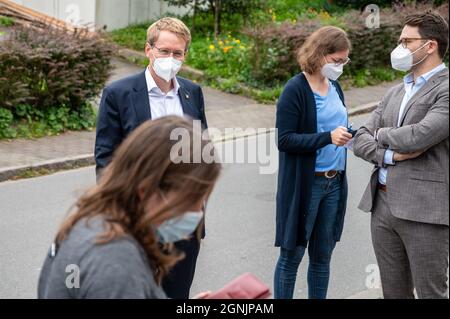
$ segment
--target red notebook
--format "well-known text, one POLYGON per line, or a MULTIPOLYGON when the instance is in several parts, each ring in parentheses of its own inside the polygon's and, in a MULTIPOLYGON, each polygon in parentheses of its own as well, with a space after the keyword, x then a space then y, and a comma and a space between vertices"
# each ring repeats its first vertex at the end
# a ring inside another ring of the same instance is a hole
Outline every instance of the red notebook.
POLYGON ((208 299, 267 299, 271 295, 270 290, 264 283, 260 281, 257 277, 250 273, 245 273, 232 281, 219 290, 213 293, 208 299))

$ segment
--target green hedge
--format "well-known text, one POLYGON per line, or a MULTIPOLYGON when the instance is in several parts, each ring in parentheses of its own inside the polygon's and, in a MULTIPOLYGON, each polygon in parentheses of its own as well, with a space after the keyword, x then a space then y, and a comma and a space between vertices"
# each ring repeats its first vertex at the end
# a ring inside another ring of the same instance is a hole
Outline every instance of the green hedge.
POLYGON ((58 30, 49 27, 45 29, 15 26, 10 29, 6 40, 1 43, 0 50, 0 138, 12 138, 18 136, 27 137, 58 133, 67 129, 84 129, 92 127, 95 123, 95 115, 88 101, 98 95, 104 86, 110 72, 110 59, 113 53, 113 47, 98 35, 88 36, 82 31, 71 32, 64 30, 58 30))
POLYGON ((7 40, 3 42, 0 48, 0 107, 13 109, 19 104, 28 104, 39 109, 45 109, 53 106, 64 105, 74 110, 78 109, 89 99, 96 96, 102 88, 109 74, 110 68, 110 58, 113 52, 112 47, 98 37, 85 37, 81 32, 75 34, 50 28, 44 30, 31 28, 14 27, 7 40))
MULTIPOLYGON (((396 45, 403 26, 402 21, 406 15, 421 10, 428 10, 431 6, 402 6, 382 10, 380 16, 380 28, 370 29, 365 26, 366 17, 358 11, 352 10, 337 18, 321 14, 315 19, 308 19, 300 20, 295 23, 291 22, 285 22, 281 24, 272 24, 257 30, 248 31, 248 34, 254 38, 255 44, 251 52, 252 56, 253 72, 255 79, 267 85, 272 85, 283 82, 300 71, 296 59, 296 52, 310 34, 322 26, 327 25, 336 25, 346 30, 351 41, 353 49, 351 55, 352 62, 346 69, 346 74, 356 75, 360 70, 386 68, 390 63, 390 53, 396 45)), ((435 9, 448 20, 448 3, 435 9)))

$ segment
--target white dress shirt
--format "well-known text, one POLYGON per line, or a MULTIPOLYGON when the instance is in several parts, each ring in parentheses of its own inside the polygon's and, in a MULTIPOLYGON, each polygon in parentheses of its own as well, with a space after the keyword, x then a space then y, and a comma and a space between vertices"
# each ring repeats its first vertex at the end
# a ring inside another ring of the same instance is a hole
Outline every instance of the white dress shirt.
POLYGON ((184 114, 178 92, 180 86, 175 76, 173 80, 174 88, 166 94, 161 91, 154 80, 150 72, 149 67, 147 67, 145 72, 145 76, 146 80, 149 98, 150 109, 151 115, 152 120, 166 116, 173 115, 183 116, 184 114))
MULTIPOLYGON (((397 127, 399 127, 401 122, 402 116, 406 106, 410 100, 419 89, 423 87, 425 84, 433 75, 442 70, 446 67, 444 62, 430 71, 421 75, 414 83, 414 78, 412 73, 410 73, 404 77, 403 81, 404 81, 405 94, 403 98, 399 112, 397 127)), ((388 148, 385 153, 384 159, 384 163, 388 165, 395 165, 395 162, 393 160, 393 156, 394 152, 388 148)), ((379 173, 378 178, 380 184, 386 185, 388 169, 383 167, 379 169, 379 173)))

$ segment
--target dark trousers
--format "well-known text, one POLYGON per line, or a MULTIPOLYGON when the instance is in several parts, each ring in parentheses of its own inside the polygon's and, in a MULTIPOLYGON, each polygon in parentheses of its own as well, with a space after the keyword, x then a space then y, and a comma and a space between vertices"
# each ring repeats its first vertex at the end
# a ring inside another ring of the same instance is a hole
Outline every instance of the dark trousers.
POLYGON ((168 275, 164 279, 162 284, 163 289, 168 297, 174 299, 189 299, 191 285, 193 281, 200 244, 195 235, 189 240, 185 240, 175 243, 175 247, 180 251, 185 252, 185 258, 179 262, 173 267, 168 275))

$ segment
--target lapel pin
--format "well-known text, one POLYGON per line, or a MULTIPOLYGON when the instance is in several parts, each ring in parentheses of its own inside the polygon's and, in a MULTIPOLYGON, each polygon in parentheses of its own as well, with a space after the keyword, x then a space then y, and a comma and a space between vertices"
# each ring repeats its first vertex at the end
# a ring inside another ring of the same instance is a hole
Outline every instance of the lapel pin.
POLYGON ((188 93, 186 93, 185 97, 186 95, 186 99, 189 99, 190 97, 188 93))

